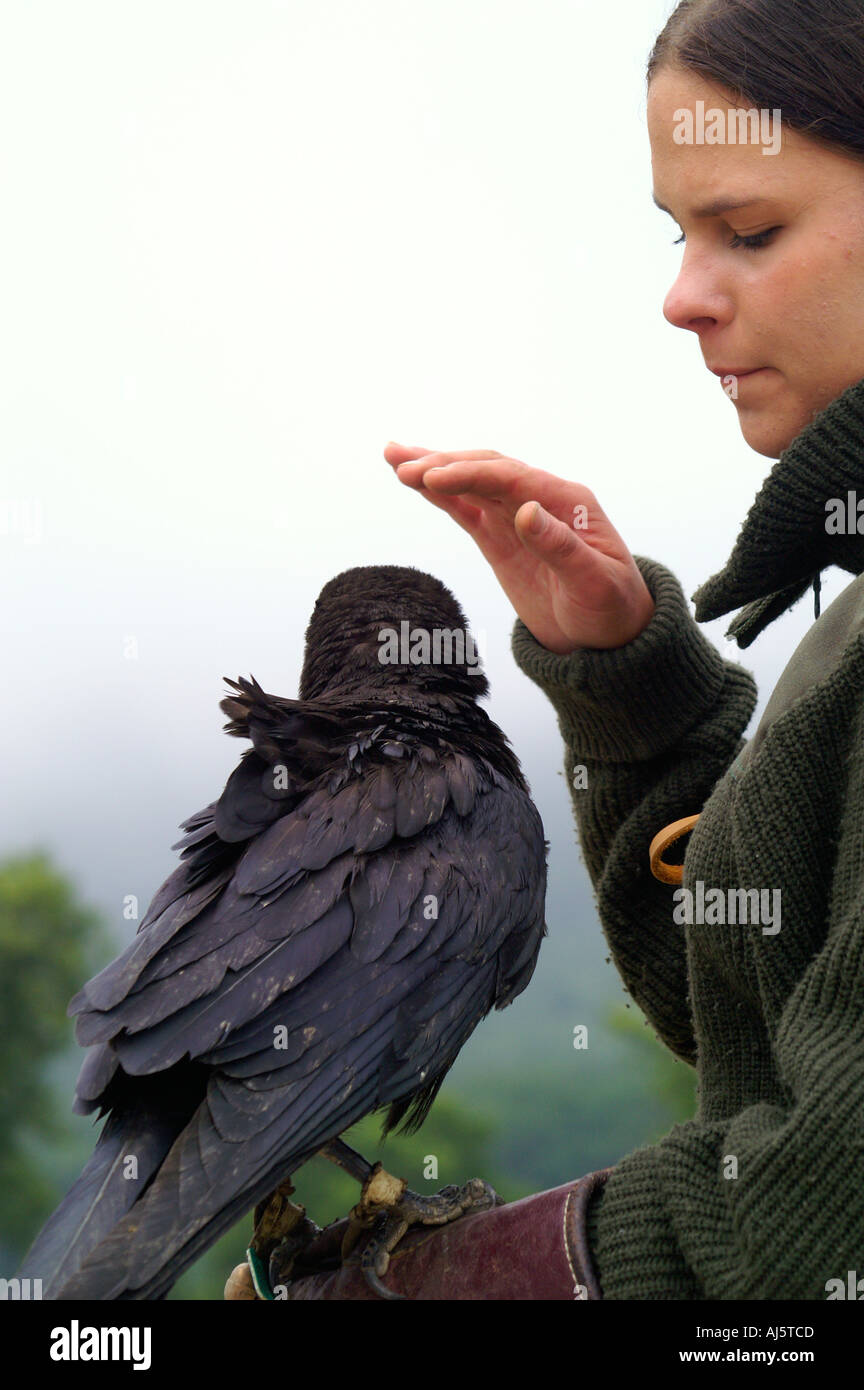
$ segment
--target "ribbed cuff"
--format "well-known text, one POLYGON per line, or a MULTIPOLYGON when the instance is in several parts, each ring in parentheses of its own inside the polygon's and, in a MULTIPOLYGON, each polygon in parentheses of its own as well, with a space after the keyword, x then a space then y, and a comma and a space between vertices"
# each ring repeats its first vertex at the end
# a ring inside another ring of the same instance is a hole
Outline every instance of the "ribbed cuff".
POLYGON ((543 647, 519 618, 515 622, 511 643, 516 664, 546 693, 558 714, 563 738, 577 747, 581 756, 611 762, 629 762, 650 759, 672 747, 701 720, 719 697, 726 676, 724 659, 695 624, 678 579, 660 563, 641 556, 633 557, 655 601, 655 611, 645 630, 623 647, 610 650, 583 648, 562 656, 543 647))
MULTIPOLYGON (((605 1300, 647 1300, 670 1299, 694 1300, 704 1296, 696 1275, 689 1266, 679 1243, 662 1180, 665 1167, 662 1141, 659 1145, 639 1147, 617 1164, 605 1186, 601 1202, 593 1203, 588 1215, 588 1232, 596 1270, 605 1300)), ((711 1232, 710 1200, 704 1218, 694 1222, 697 1231, 711 1232)))
POLYGON ((588 1204, 586 1216, 586 1223, 587 1242, 598 1282, 602 1289, 602 1273, 600 1269, 597 1255, 598 1243, 598 1232, 599 1214, 602 1206, 605 1184, 596 1189, 592 1194, 588 1204))

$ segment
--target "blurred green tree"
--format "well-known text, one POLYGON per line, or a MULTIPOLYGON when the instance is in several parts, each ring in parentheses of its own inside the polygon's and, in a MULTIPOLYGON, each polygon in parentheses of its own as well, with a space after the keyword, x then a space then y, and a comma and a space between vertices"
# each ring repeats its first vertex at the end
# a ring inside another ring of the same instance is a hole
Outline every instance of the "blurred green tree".
POLYGON ((51 1075, 51 1063, 70 1048, 74 1027, 66 1015, 66 1004, 92 972, 106 948, 106 935, 100 915, 80 902, 71 881, 53 866, 46 852, 35 852, 5 859, 0 865, 0 1137, 0 1243, 7 1259, 21 1256, 60 1194, 44 1159, 44 1149, 68 1144, 69 1125, 51 1075))

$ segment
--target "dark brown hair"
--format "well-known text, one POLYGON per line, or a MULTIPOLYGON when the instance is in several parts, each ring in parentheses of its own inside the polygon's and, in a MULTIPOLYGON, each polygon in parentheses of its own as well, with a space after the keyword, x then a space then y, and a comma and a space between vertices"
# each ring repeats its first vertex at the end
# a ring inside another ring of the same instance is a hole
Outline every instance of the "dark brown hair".
POLYGON ((648 85, 660 67, 675 66, 692 71, 728 89, 747 106, 779 111, 785 125, 864 161, 864 0, 681 0, 657 38, 647 64, 648 85))

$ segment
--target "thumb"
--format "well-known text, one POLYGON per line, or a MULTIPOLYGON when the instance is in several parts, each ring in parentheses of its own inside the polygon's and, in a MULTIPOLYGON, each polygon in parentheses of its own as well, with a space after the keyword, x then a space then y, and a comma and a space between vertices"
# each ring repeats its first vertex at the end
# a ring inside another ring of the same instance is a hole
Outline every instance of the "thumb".
POLYGON ((517 535, 530 552, 556 569, 578 557, 588 548, 572 528, 548 512, 537 501, 528 501, 519 508, 514 517, 514 524, 517 535))

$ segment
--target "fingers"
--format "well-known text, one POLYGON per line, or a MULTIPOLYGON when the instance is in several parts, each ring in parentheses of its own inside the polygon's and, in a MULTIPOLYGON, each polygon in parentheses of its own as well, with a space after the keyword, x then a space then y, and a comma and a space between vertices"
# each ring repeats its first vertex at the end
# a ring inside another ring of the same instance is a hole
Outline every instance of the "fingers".
POLYGON ((497 452, 463 451, 459 454, 435 453, 393 463, 399 480, 409 487, 424 489, 424 495, 439 497, 462 495, 484 509, 501 507, 512 515, 527 500, 539 500, 546 509, 557 515, 571 515, 578 509, 595 523, 601 520, 603 513, 593 493, 585 485, 565 480, 497 452))
MULTIPOLYGON (((443 452, 424 451, 418 447, 401 446, 390 442, 383 452, 402 483, 416 489, 423 485, 426 473, 434 469, 446 469, 451 469, 458 463, 469 461, 476 466, 497 461, 509 463, 514 467, 526 468, 514 460, 504 460, 502 455, 489 450, 474 450, 443 452)), ((453 494, 470 489, 458 485, 458 476, 453 476, 454 485, 441 489, 453 494)))
POLYGON ((391 465, 396 466, 410 458, 416 458, 433 452, 425 447, 415 446, 407 446, 390 440, 383 450, 384 456, 391 465))
MULTIPOLYGON (((536 480, 536 470, 530 470, 520 461, 481 451, 463 451, 456 457, 447 454, 435 453, 411 460, 406 459, 393 465, 400 481, 409 487, 424 488, 427 494, 439 497, 464 495, 480 502, 503 502, 511 499, 520 482, 533 472, 536 480)), ((532 492, 526 481, 523 488, 524 496, 516 497, 516 505, 532 492)))
MULTIPOLYGON (((448 457, 463 457, 461 453, 445 455, 427 450, 421 446, 406 446, 390 441, 383 451, 386 458, 393 468, 400 482, 417 491, 435 506, 450 515, 461 527, 473 533, 482 517, 481 511, 466 500, 457 496, 433 496, 423 485, 423 474, 433 460, 439 461, 448 457), (422 458, 423 462, 417 467, 409 464, 409 460, 417 461, 422 458)), ((486 457, 488 451, 467 451, 473 455, 486 457)))
POLYGON ((398 467, 395 470, 400 481, 405 483, 434 506, 443 511, 470 533, 474 532, 482 518, 481 510, 462 497, 456 496, 434 496, 422 485, 422 481, 412 483, 403 477, 398 467))
MULTIPOLYGON (((410 458, 416 458, 430 455, 435 452, 420 446, 408 446, 390 440, 384 450, 384 455, 390 463, 395 465, 410 458)), ((478 450, 439 452, 434 455, 439 462, 446 463, 464 458, 470 459, 477 458, 502 458, 500 454, 493 450, 478 450)))
POLYGON ((474 458, 466 455, 449 463, 442 462, 442 456, 434 455, 429 459, 423 459, 410 467, 423 470, 423 484, 438 495, 449 495, 465 493, 492 500, 504 501, 511 495, 521 479, 531 471, 520 461, 502 457, 477 454, 474 458))
POLYGON ((578 515, 581 530, 590 527, 594 537, 614 545, 618 538, 590 489, 539 470, 495 451, 479 450, 421 453, 420 449, 391 443, 384 450, 399 480, 447 512, 479 540, 479 529, 489 526, 498 537, 502 525, 514 525, 517 512, 528 502, 539 504, 544 517, 555 524, 551 532, 528 532, 528 510, 524 513, 521 525, 516 528, 520 541, 539 545, 538 554, 554 553, 556 543, 562 557, 587 559, 585 543, 561 517, 571 519, 578 515))

